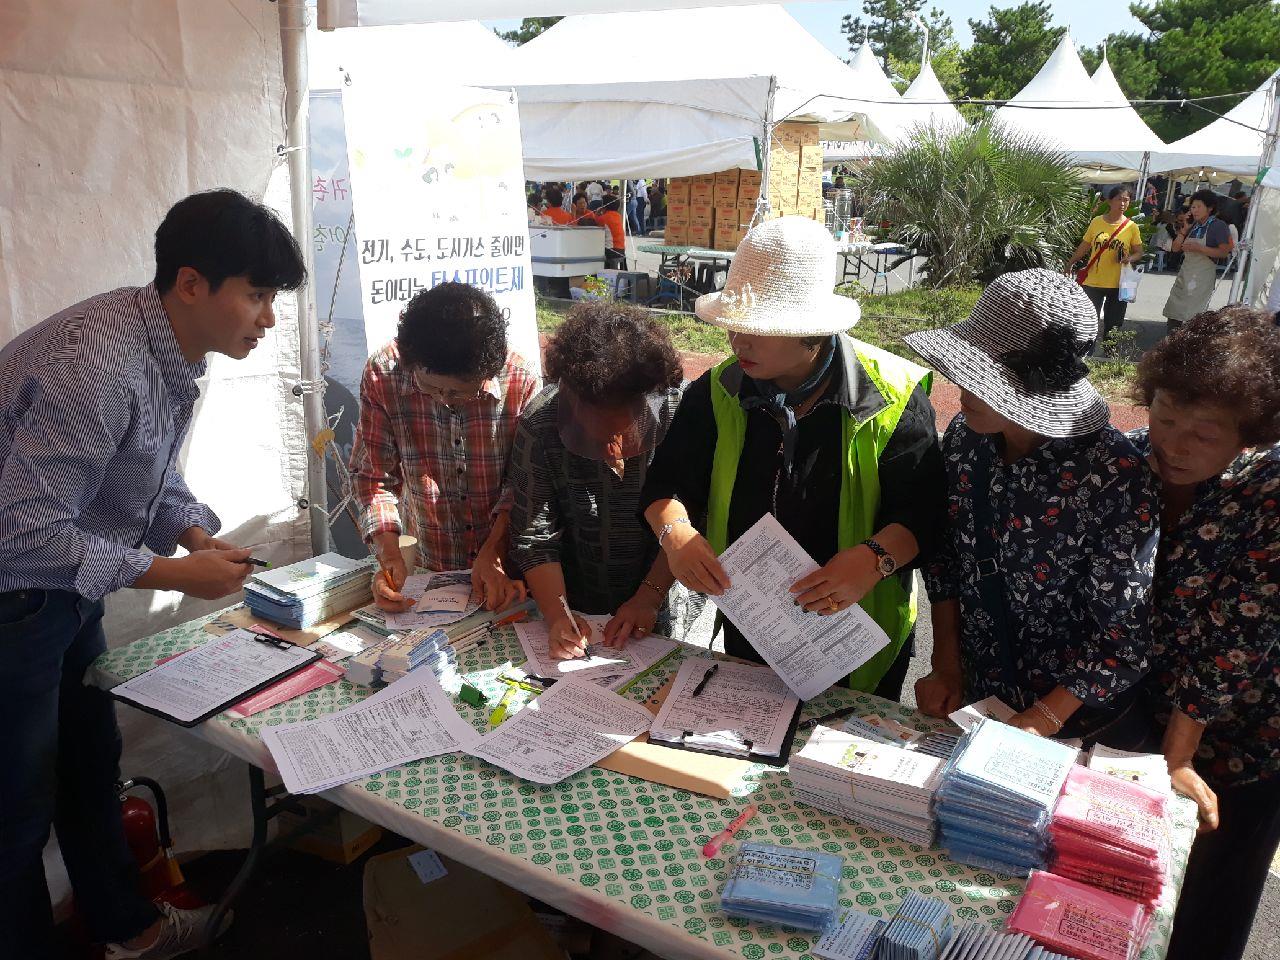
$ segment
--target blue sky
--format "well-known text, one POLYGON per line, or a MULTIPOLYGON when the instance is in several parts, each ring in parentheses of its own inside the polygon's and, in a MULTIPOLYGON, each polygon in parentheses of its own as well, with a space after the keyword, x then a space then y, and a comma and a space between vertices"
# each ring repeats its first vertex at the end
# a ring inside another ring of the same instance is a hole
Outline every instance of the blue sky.
MULTIPOLYGON (((1111 32, 1142 31, 1142 26, 1129 14, 1127 3, 1110 0, 1051 0, 1055 24, 1069 26, 1077 45, 1094 45, 1111 32)), ((818 2, 787 3, 783 5, 808 31, 834 52, 845 57, 848 53, 847 39, 840 32, 840 22, 846 13, 858 13, 861 9, 861 2, 836 2, 822 0, 818 2)), ((967 21, 971 19, 983 20, 992 4, 991 0, 943 0, 933 4, 952 19, 957 38, 964 47, 972 40, 967 21)), ((489 21, 496 29, 509 29, 519 21, 489 21)), ((997 6, 1015 6, 1021 0, 998 0, 997 6)))

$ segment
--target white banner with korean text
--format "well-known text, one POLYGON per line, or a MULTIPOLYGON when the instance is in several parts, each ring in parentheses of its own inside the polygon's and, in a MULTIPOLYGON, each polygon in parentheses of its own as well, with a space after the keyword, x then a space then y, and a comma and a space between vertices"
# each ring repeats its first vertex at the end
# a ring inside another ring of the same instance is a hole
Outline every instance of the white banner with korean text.
POLYGON ((356 83, 342 90, 360 285, 367 346, 372 353, 394 336, 400 311, 415 293, 449 281, 466 282, 492 293, 509 322, 509 346, 537 369, 539 360, 517 103, 513 92, 461 87, 433 87, 429 92, 364 86, 356 83))

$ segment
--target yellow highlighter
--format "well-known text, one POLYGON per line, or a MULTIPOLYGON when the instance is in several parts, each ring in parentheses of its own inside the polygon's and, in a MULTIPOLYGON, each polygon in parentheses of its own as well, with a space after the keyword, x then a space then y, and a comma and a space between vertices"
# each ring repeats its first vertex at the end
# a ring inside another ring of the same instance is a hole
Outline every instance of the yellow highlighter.
POLYGON ((488 719, 488 728, 493 729, 504 721, 512 701, 520 691, 519 687, 511 685, 503 695, 488 719))

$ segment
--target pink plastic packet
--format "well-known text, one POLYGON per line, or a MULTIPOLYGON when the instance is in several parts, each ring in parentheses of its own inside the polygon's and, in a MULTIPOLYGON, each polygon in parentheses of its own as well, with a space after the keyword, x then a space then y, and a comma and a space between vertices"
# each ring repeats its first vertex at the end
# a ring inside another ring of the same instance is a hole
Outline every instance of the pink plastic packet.
POLYGON ((1140 952, 1149 931, 1152 913, 1141 904, 1085 884, 1049 873, 1033 870, 1022 897, 1006 925, 1008 930, 1026 934, 1049 949, 1085 960, 1134 960, 1140 952))

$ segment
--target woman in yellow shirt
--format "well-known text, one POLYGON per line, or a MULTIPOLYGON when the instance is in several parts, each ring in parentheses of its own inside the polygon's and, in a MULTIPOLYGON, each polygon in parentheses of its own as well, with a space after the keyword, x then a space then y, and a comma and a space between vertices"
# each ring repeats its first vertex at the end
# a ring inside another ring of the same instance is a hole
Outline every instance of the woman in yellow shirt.
POLYGON ((1071 257, 1067 266, 1069 271, 1082 261, 1090 265, 1083 283, 1084 292, 1102 316, 1102 339, 1123 325, 1128 304, 1119 299, 1119 284, 1122 265, 1138 263, 1145 253, 1138 225, 1131 220, 1126 221, 1125 211, 1132 201, 1132 193, 1126 186, 1116 186, 1108 194, 1109 211, 1092 219, 1083 240, 1071 257))

